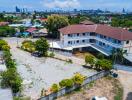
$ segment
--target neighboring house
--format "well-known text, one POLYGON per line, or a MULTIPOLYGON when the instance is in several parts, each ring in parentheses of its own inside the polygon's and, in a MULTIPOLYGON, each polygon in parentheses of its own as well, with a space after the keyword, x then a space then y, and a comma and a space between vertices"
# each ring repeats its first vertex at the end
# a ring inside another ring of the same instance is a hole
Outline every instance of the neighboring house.
POLYGON ((39 29, 37 29, 33 27, 29 28, 25 31, 27 32, 31 34, 31 35, 38 30, 39 29))
POLYGON ((9 22, 0 22, 0 26, 4 26, 9 25, 9 22))
POLYGON ((95 23, 91 21, 87 20, 83 20, 85 21, 80 22, 80 24, 89 25, 94 25, 95 23))
POLYGON ((127 52, 129 54, 131 54, 132 52, 132 32, 130 32, 126 30, 119 28, 112 27, 107 25, 95 24, 89 25, 80 24, 76 25, 72 25, 59 29, 60 33, 60 41, 56 43, 58 44, 54 46, 54 43, 52 43, 52 47, 55 48, 62 49, 70 51, 74 51, 72 50, 77 49, 81 50, 84 49, 88 47, 91 47, 104 54, 107 56, 109 56, 110 55, 112 50, 114 49, 121 48, 127 52))
POLYGON ((44 29, 41 29, 37 31, 32 34, 33 38, 36 37, 43 37, 47 35, 48 33, 46 28, 42 28, 44 29))

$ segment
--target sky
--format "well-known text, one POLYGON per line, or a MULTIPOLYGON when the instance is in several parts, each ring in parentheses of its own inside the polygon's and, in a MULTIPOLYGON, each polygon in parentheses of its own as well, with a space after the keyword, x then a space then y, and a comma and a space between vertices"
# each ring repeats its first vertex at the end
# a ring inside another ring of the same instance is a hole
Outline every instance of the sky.
POLYGON ((20 8, 26 8, 30 11, 37 10, 43 11, 44 10, 56 10, 61 9, 65 10, 80 9, 99 9, 103 10, 118 11, 122 11, 123 7, 125 10, 132 11, 132 0, 0 0, 0 11, 15 11, 15 6, 18 6, 20 8))

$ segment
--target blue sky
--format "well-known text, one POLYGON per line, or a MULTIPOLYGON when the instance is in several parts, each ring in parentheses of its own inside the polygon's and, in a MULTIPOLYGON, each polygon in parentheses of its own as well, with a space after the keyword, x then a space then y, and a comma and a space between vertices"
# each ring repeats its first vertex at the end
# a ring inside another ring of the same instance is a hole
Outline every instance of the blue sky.
POLYGON ((108 9, 106 10, 116 11, 120 11, 124 8, 129 11, 132 11, 132 0, 0 0, 0 11, 6 10, 7 11, 14 11, 15 6, 17 6, 21 8, 28 8, 30 10, 44 10, 49 9, 47 10, 52 9, 59 9, 70 10, 75 8, 82 9, 98 9, 98 8, 103 10, 108 9))

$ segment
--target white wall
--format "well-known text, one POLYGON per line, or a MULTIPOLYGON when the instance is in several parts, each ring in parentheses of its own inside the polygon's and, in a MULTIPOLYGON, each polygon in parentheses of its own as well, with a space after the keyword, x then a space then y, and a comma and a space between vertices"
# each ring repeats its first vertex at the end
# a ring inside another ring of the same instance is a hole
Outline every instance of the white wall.
POLYGON ((127 45, 127 41, 124 41, 123 44, 123 50, 127 50, 127 53, 132 53, 132 40, 129 40, 129 43, 127 45))

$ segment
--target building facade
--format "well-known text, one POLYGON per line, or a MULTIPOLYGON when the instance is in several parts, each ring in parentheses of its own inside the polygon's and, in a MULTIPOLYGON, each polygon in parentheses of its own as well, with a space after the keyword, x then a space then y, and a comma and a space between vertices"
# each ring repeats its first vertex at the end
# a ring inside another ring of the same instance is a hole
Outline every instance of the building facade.
POLYGON ((62 45, 63 48, 69 48, 73 49, 76 48, 89 47, 89 46, 107 55, 110 55, 113 49, 121 48, 121 49, 125 50, 128 54, 131 53, 132 53, 132 32, 130 32, 126 30, 119 28, 115 28, 110 26, 104 25, 82 25, 78 24, 80 25, 74 25, 68 26, 59 30, 61 34, 60 37, 60 41, 62 45))

